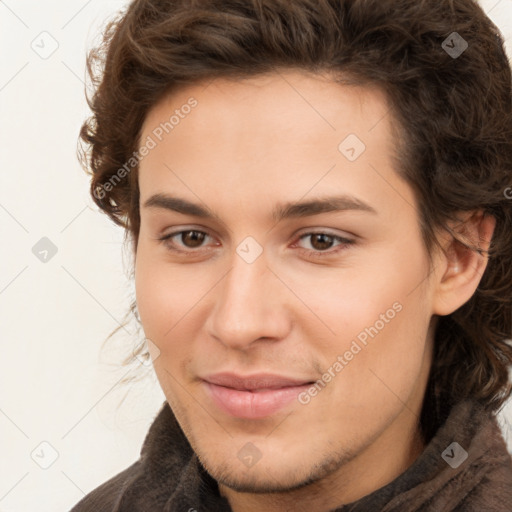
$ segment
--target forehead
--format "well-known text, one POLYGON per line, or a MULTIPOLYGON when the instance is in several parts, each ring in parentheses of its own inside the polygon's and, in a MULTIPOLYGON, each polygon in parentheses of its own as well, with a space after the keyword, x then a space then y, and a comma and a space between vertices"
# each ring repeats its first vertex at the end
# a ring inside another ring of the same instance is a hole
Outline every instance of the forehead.
MULTIPOLYGON (((203 131, 209 134, 214 126, 217 133, 221 133, 236 125, 237 132, 242 134, 259 125, 258 136, 268 135, 272 139, 277 134, 283 137, 293 127, 293 135, 300 137, 312 132, 323 132, 327 135, 337 131, 341 135, 344 130, 351 129, 363 137, 387 116, 389 122, 387 101, 384 92, 376 86, 358 86, 334 82, 334 76, 326 74, 314 74, 300 70, 284 70, 241 79, 220 78, 191 85, 182 85, 170 92, 149 111, 144 122, 143 131, 147 132, 170 118, 169 114, 184 108, 192 97, 197 101, 197 106, 192 109, 190 117, 194 119, 194 131, 199 137, 203 131)), ((180 132, 177 125, 172 129, 175 139, 180 132)), ((182 127, 191 123, 179 122, 182 127)), ((186 112, 185 118, 179 117, 183 121, 189 116, 186 112)))
POLYGON ((386 175, 396 166, 391 158, 395 147, 391 116, 385 95, 379 88, 338 84, 328 75, 313 75, 295 69, 238 80, 220 79, 181 87, 166 96, 148 112, 142 129, 141 143, 149 137, 155 140, 155 146, 140 164, 139 183, 142 199, 161 190, 178 190, 189 198, 211 197, 214 189, 216 199, 234 200, 227 191, 237 191, 240 198, 258 195, 268 201, 274 191, 285 200, 294 200, 312 190, 322 193, 339 184, 359 197, 364 189, 376 197, 382 196, 383 181, 376 174, 386 175))

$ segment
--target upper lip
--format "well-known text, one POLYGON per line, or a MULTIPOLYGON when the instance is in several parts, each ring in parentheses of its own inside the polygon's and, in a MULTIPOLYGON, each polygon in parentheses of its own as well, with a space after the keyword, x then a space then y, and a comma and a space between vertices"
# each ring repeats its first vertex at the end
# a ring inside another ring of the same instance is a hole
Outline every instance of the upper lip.
POLYGON ((239 390, 276 389, 287 387, 297 386, 311 383, 313 381, 305 379, 296 379, 274 374, 263 373, 244 376, 226 372, 211 375, 203 378, 203 380, 216 385, 227 387, 239 390))

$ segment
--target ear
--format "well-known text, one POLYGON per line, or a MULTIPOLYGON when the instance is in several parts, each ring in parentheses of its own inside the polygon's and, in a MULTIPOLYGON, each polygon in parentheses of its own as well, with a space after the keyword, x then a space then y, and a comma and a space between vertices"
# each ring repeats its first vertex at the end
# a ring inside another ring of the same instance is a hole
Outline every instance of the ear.
POLYGON ((434 262, 435 266, 436 284, 433 299, 433 313, 442 316, 450 314, 467 302, 474 294, 480 282, 488 262, 488 252, 495 226, 496 220, 493 216, 485 214, 481 210, 474 212, 466 212, 460 216, 462 221, 455 223, 450 223, 449 226, 458 239, 479 250, 468 248, 446 231, 440 234, 439 239, 443 250, 437 252, 434 262))

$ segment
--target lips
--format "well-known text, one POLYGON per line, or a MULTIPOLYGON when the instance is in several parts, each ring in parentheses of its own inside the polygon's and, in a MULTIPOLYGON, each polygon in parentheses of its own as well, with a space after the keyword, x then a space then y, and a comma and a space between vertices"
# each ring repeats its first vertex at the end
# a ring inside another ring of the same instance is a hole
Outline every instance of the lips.
POLYGON ((257 419, 270 416, 282 409, 296 399, 297 395, 309 387, 314 381, 297 379, 273 374, 257 374, 246 376, 241 376, 230 373, 221 373, 204 377, 203 384, 205 391, 215 406, 223 412, 231 416, 247 419, 257 419))
POLYGON ((257 374, 245 377, 235 375, 228 373, 219 373, 203 379, 213 384, 239 390, 250 391, 276 389, 298 386, 310 383, 312 381, 287 378, 282 376, 270 374, 257 374))

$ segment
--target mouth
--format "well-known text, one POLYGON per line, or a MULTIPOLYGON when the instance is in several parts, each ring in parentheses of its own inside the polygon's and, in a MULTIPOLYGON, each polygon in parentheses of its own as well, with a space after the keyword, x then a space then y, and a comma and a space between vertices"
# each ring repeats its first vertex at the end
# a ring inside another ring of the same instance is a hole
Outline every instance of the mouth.
POLYGON ((222 373, 204 377, 203 382, 205 391, 210 399, 217 408, 229 416, 246 419, 259 419, 271 416, 287 406, 296 399, 298 395, 312 385, 316 381, 290 378, 278 375, 268 374, 261 374, 246 376, 241 376, 230 373, 222 373))

